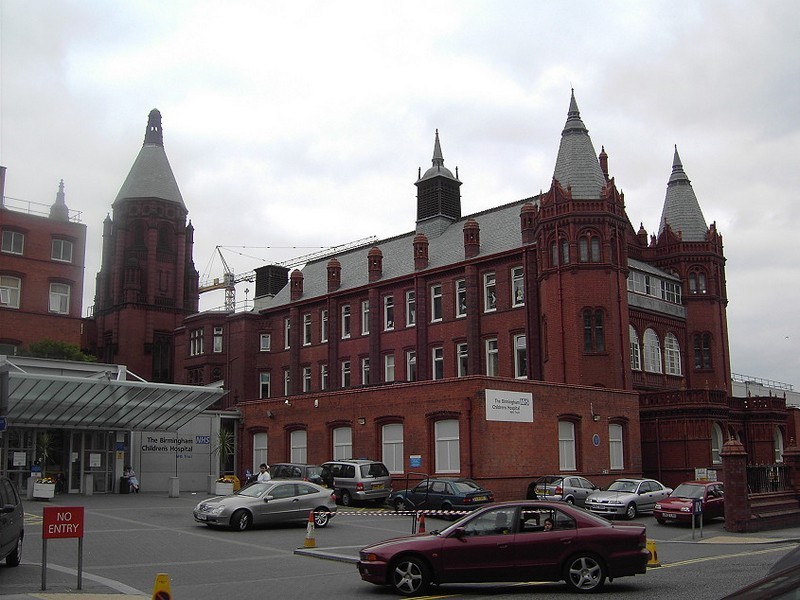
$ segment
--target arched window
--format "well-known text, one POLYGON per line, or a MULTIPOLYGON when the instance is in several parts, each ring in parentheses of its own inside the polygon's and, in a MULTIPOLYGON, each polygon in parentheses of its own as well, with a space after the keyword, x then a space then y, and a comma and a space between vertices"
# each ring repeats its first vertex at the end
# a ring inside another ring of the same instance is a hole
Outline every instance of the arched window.
POLYGON ((131 229, 132 233, 132 239, 133 245, 140 246, 145 246, 145 232, 144 223, 140 221, 135 221, 132 225, 131 229))
POLYGON ((352 457, 352 427, 339 427, 332 430, 333 444, 333 459, 336 460, 348 459, 352 457))
POLYGON ((257 433, 254 433, 252 442, 253 444, 252 467, 252 472, 256 471, 258 465, 262 463, 268 463, 268 434, 265 432, 261 432, 257 433))
POLYGON ((658 336, 653 330, 648 328, 644 334, 644 370, 648 372, 657 373, 662 373, 661 355, 660 344, 658 336))
POLYGON ((569 243, 567 239, 562 239, 560 243, 561 247, 561 264, 565 265, 569 264, 570 260, 569 243))
POLYGON ((696 268, 689 272, 689 294, 707 294, 707 281, 705 273, 700 268, 696 268))
POLYGON ((583 314, 584 344, 584 353, 605 352, 604 337, 604 314, 602 309, 584 309, 583 314))
POLYGON ((666 373, 670 375, 682 375, 681 358, 681 353, 678 341, 675 335, 671 333, 667 333, 664 344, 665 356, 665 363, 666 373))
POLYGON ((777 464, 783 462, 784 441, 783 434, 780 428, 776 427, 774 431, 773 439, 774 445, 774 459, 777 464))
POLYGON ((158 233, 157 246, 159 250, 169 252, 173 251, 173 232, 171 226, 167 223, 161 223, 158 228, 158 233))
POLYGON ((397 423, 392 424, 387 424, 382 426, 382 453, 383 461, 390 473, 403 473, 404 469, 403 430, 403 424, 397 423))
POLYGON ((595 263, 601 261, 601 253, 600 238, 589 233, 579 238, 579 262, 591 262, 595 263))
POLYGON ((641 371, 641 350, 638 335, 635 328, 631 325, 629 325, 630 351, 631 368, 634 370, 641 371))
POLYGON ((610 460, 609 465, 611 469, 619 470, 624 469, 624 456, 623 433, 623 426, 618 423, 611 423, 608 430, 609 440, 609 456, 610 460))
POLYGON ((550 247, 551 251, 550 256, 551 267, 555 267, 559 265, 558 256, 558 249, 557 242, 553 241, 550 247))
POLYGON ((306 430, 294 430, 290 432, 290 462, 301 463, 307 463, 307 434, 306 430))
POLYGON ((710 333, 706 332, 704 333, 697 333, 693 335, 694 357, 695 370, 708 370, 712 368, 711 353, 711 337, 710 333))
POLYGON ((434 426, 435 446, 435 471, 438 473, 456 473, 460 471, 460 449, 459 422, 453 419, 451 420, 441 420, 436 422, 434 426))
POLYGON ((711 440, 711 446, 712 464, 722 464, 720 453, 723 445, 723 436, 722 429, 718 423, 712 423, 711 440))

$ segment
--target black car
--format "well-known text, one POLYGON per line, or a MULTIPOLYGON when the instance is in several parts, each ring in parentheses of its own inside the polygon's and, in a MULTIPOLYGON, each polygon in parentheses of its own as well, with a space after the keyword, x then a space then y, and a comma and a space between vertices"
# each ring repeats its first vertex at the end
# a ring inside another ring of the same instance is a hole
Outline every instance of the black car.
POLYGON ((14 484, 6 477, 0 477, 0 560, 5 559, 7 567, 17 567, 21 560, 24 535, 24 513, 21 498, 14 484))
POLYGON ((444 511, 443 516, 456 516, 460 513, 469 511, 494 501, 493 493, 472 480, 464 478, 435 478, 424 480, 413 488, 394 492, 390 495, 388 502, 396 511, 415 510, 425 510, 444 511))
POLYGON ((273 479, 300 479, 328 487, 324 484, 322 476, 322 467, 318 465, 297 463, 279 463, 270 465, 270 474, 273 479))

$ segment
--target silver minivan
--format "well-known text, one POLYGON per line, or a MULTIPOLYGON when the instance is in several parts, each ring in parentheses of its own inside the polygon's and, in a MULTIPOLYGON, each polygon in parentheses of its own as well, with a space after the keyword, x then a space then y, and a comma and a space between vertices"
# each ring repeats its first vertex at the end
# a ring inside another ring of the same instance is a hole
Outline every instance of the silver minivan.
POLYGON ((21 559, 24 534, 24 513, 21 498, 14 484, 6 477, 0 477, 0 560, 4 558, 7 566, 12 567, 19 566, 21 559))
POLYGON ((343 506, 349 506, 355 501, 371 501, 383 504, 391 493, 391 477, 387 468, 382 462, 363 459, 330 460, 322 465, 322 478, 325 484, 334 490, 337 499, 343 506))

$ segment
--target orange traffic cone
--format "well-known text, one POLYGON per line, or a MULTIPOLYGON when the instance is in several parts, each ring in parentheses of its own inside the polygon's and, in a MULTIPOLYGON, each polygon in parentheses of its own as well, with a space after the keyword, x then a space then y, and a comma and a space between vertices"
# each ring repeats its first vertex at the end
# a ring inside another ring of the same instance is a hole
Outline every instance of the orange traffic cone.
POLYGON ((314 517, 314 512, 310 510, 308 521, 306 534, 304 544, 304 548, 315 548, 316 546, 315 536, 314 517))
POLYGON ((419 517, 418 532, 423 534, 426 530, 425 525, 425 517, 424 513, 420 513, 419 517))

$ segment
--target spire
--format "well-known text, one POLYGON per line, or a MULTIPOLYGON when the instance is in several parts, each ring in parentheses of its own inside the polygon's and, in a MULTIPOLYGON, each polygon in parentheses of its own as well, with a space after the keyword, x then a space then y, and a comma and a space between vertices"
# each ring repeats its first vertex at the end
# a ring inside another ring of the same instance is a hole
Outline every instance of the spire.
POLYGON ((433 166, 442 167, 444 162, 439 139, 438 128, 435 131, 435 141, 433 154, 432 161, 433 166))
POLYGON ((150 111, 143 145, 132 167, 115 200, 115 204, 124 200, 131 199, 154 198, 176 203, 186 212, 186 208, 163 146, 163 132, 161 122, 161 114, 156 108, 150 111))
POLYGON ((680 235, 682 240, 691 242, 705 241, 708 233, 708 228, 701 209, 688 177, 685 172, 676 146, 675 145, 672 170, 667 186, 667 190, 660 223, 659 232, 659 238, 668 224, 675 233, 680 235))
POLYGON ((438 129, 435 129, 435 140, 432 159, 432 166, 427 170, 425 174, 418 178, 419 181, 439 175, 447 177, 457 182, 458 179, 448 168, 444 167, 444 161, 440 143, 438 129))
POLYGON ((606 181, 587 129, 582 121, 575 97, 574 90, 572 90, 567 119, 563 131, 553 176, 563 188, 571 187, 573 199, 595 199, 599 198, 606 181))
POLYGON ((417 231, 424 231, 430 237, 435 237, 439 235, 453 222, 461 218, 461 206, 460 189, 461 183, 458 179, 457 171, 455 176, 445 165, 437 128, 436 130, 432 161, 432 165, 415 183, 417 190, 417 231))
POLYGON ((56 197, 56 202, 51 206, 49 215, 51 219, 62 221, 69 221, 69 213, 68 208, 65 203, 64 180, 61 178, 59 185, 59 190, 56 197))

